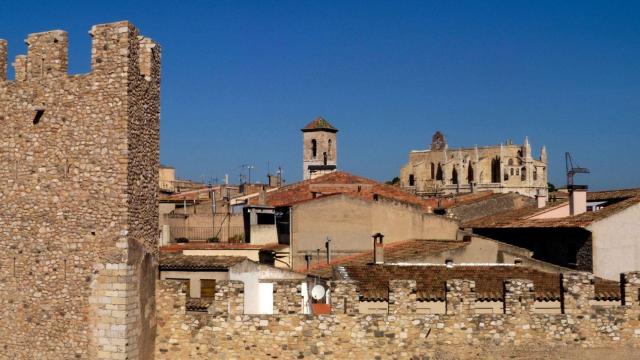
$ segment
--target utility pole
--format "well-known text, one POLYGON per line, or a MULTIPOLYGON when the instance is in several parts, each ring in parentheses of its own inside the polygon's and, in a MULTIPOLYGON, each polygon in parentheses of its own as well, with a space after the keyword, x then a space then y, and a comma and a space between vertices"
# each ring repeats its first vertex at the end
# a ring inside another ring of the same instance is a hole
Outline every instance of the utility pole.
POLYGON ((327 235, 325 244, 327 255, 327 264, 330 264, 331 258, 331 253, 330 248, 331 238, 328 236, 327 235))
POLYGON ((216 236, 215 235, 215 222, 216 206, 215 191, 212 186, 211 188, 210 186, 210 194, 212 202, 212 208, 211 206, 212 216, 212 237, 216 236))
POLYGON ((255 166, 249 165, 247 166, 248 170, 248 183, 251 184, 251 169, 255 168, 253 167, 255 166))

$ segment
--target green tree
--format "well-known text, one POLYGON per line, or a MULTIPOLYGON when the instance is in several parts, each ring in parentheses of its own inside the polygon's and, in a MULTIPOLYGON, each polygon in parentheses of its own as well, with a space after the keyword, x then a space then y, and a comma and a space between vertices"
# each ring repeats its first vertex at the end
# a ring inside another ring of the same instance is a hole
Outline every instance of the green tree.
POLYGON ((395 185, 400 183, 400 181, 399 177, 394 177, 392 180, 384 182, 386 183, 384 184, 391 185, 395 185))

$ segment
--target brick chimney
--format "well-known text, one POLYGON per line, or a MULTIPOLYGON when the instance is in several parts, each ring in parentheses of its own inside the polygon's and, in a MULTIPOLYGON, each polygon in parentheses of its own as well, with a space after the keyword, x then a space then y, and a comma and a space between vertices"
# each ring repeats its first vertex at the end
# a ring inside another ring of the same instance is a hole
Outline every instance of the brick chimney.
POLYGON ((377 233, 372 236, 374 241, 374 264, 384 264, 384 254, 383 241, 384 235, 380 233, 377 233))
POLYGON ((572 216, 581 214, 586 212, 586 198, 588 186, 584 185, 572 185, 568 187, 569 193, 569 197, 570 215, 572 216))

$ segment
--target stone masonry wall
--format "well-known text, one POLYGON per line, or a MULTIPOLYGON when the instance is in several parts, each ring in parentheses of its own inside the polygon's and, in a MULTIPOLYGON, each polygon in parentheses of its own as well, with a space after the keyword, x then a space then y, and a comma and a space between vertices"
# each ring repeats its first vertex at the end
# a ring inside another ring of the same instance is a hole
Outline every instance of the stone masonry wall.
MULTIPOLYGON (((563 314, 535 314, 528 311, 533 305, 533 287, 531 281, 514 279, 505 282, 505 311, 501 314, 477 314, 472 311, 475 301, 473 280, 451 280, 447 284, 447 301, 455 303, 447 306, 447 314, 428 314, 400 313, 397 309, 411 309, 414 298, 405 296, 415 289, 415 284, 408 282, 395 282, 389 289, 396 289, 403 296, 393 296, 395 313, 386 315, 357 315, 357 306, 346 314, 341 310, 329 315, 255 315, 223 314, 219 316, 185 312, 185 295, 181 284, 171 281, 160 281, 156 299, 159 305, 156 355, 157 359, 254 358, 418 358, 432 355, 440 346, 454 346, 462 353, 471 353, 480 346, 502 347, 519 346, 566 349, 566 345, 575 345, 588 348, 606 346, 623 347, 640 347, 640 306, 635 298, 624 305, 612 307, 592 306, 586 307, 571 300, 566 303, 567 312, 563 314)), ((593 286, 585 272, 565 276, 565 286, 574 293, 583 292, 589 295, 593 286)), ((358 297, 352 282, 333 282, 331 296, 336 306, 347 297, 358 297)), ((640 283, 638 273, 626 275, 624 286, 637 294, 640 283)))
POLYGON ((79 75, 67 75, 68 34, 59 30, 28 35, 27 56, 21 55, 14 60, 15 80, 6 79, 7 43, 0 39, 0 213, 0 354, 16 359, 116 359, 153 358, 155 331, 155 289, 157 225, 157 195, 159 159, 159 114, 160 48, 150 40, 142 37, 133 25, 123 21, 92 27, 91 73, 79 75))

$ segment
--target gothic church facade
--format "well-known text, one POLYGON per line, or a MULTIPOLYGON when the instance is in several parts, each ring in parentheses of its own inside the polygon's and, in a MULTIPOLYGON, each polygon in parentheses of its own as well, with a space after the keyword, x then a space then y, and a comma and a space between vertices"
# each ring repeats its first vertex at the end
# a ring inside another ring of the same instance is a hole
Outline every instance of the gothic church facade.
POLYGON ((400 174, 401 186, 405 189, 413 193, 424 196, 436 196, 489 190, 498 193, 504 193, 513 192, 532 197, 541 196, 547 196, 547 156, 545 146, 542 147, 539 158, 534 159, 527 137, 522 145, 513 144, 509 141, 506 145, 485 146, 481 147, 449 149, 443 134, 438 131, 433 136, 430 149, 422 150, 414 150, 409 153, 409 162, 401 168, 400 174))

